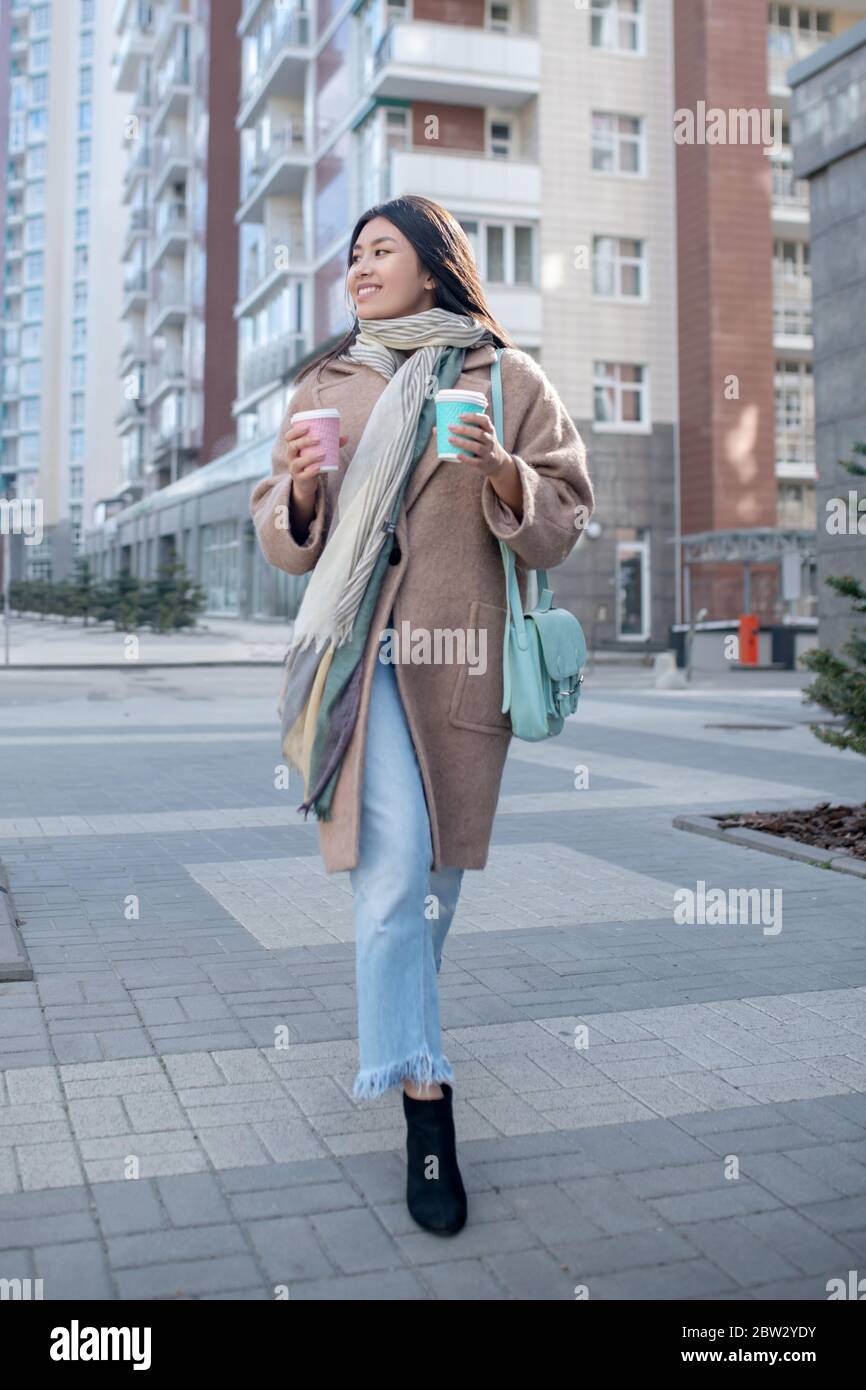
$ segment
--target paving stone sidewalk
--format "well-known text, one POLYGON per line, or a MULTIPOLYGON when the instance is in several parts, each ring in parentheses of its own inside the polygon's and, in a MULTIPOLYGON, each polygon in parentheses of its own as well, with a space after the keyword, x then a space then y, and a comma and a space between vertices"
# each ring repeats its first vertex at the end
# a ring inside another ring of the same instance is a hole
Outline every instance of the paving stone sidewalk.
POLYGON ((864 1267, 866 1249, 866 886, 862 881, 674 830, 676 813, 862 798, 862 761, 821 747, 806 728, 797 692, 789 683, 663 694, 599 673, 562 737, 542 745, 512 744, 488 869, 468 875, 439 976, 446 1050, 455 1068, 455 1115, 471 1221, 450 1241, 419 1231, 405 1209, 404 1121, 397 1090, 372 1103, 351 1100, 357 1053, 349 875, 324 875, 314 828, 294 813, 297 788, 277 791, 273 691, 258 672, 83 678, 7 676, 0 798, 0 842, 35 980, 0 984, 0 1278, 43 1278, 46 1299, 273 1298, 281 1287, 296 1299, 572 1299, 583 1284, 593 1299, 826 1299, 826 1281, 864 1267), (677 896, 700 883, 726 892, 779 891, 780 922, 678 923, 677 896), (724 724, 780 724, 776 732, 716 729, 724 724))

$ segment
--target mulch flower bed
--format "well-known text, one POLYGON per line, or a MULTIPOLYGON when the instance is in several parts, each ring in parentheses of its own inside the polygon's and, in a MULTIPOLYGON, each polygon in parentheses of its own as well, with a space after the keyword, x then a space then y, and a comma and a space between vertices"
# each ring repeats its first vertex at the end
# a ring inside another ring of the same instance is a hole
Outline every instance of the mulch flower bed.
POLYGON ((866 803, 858 806, 832 805, 827 801, 809 809, 778 812, 752 812, 714 817, 724 829, 740 826, 795 840, 840 853, 846 853, 866 860, 866 803))

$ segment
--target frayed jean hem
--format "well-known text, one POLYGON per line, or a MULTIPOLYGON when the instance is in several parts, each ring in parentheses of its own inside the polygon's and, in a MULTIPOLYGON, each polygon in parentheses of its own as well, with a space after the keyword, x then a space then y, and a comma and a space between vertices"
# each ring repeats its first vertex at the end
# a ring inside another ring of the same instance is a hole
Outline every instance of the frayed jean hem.
POLYGON ((392 1087, 402 1086, 403 1079, 407 1079, 420 1086, 426 1083, 453 1082, 454 1078, 452 1066, 443 1054, 434 1059, 428 1049, 424 1048, 404 1061, 384 1067, 359 1071, 353 1086, 353 1098, 358 1100, 376 1098, 392 1087))

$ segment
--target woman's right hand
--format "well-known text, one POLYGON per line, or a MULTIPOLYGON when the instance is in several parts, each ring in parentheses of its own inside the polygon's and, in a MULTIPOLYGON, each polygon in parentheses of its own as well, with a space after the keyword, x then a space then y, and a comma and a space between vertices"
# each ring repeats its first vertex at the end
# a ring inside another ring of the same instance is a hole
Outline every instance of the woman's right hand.
MULTIPOLYGON (((297 421, 284 435, 288 470, 292 478, 293 493, 301 503, 310 503, 315 498, 321 464, 325 457, 325 451, 310 433, 309 422, 297 421)), ((340 435, 339 442, 341 448, 348 440, 348 435, 340 435)))

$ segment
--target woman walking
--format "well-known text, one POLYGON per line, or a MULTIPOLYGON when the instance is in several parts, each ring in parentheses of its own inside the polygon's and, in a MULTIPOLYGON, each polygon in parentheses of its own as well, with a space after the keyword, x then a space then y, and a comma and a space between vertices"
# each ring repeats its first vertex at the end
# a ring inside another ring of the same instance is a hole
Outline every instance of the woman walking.
POLYGON ((407 1202, 414 1219, 428 1230, 452 1235, 466 1223, 467 1202, 456 1154, 452 1107, 453 1070, 442 1048, 437 987, 443 944, 454 914, 465 870, 485 867, 511 727, 501 709, 506 590, 499 539, 514 550, 521 597, 526 598, 527 569, 554 567, 569 555, 594 504, 583 443, 554 388, 532 358, 515 348, 487 306, 467 236, 448 211, 421 196, 404 196, 373 208, 361 216, 350 239, 346 286, 356 313, 346 337, 300 372, 273 453, 273 473, 252 491, 251 512, 267 562, 295 575, 313 571, 296 620, 282 699, 284 751, 305 774, 305 810, 315 810, 326 872, 349 871, 353 890, 360 1064, 352 1095, 364 1099, 401 1086, 407 1129, 407 1202), (467 414, 436 444, 435 391, 454 387, 491 396, 490 367, 502 347, 503 439, 496 438, 491 413, 467 414), (320 473, 324 452, 294 413, 332 408, 340 410, 339 470, 320 473), (439 460, 438 451, 458 448, 457 460, 439 460))

